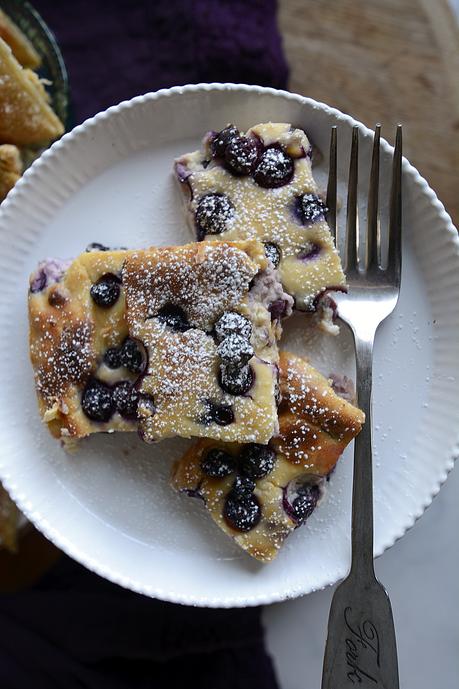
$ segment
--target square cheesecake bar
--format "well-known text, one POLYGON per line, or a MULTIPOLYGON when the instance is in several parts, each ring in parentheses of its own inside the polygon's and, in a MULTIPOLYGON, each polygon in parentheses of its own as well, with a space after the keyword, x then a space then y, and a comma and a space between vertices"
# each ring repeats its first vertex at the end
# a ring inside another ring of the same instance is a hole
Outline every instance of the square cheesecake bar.
POLYGON ((41 415, 53 435, 68 441, 99 432, 137 430, 147 443, 174 436, 200 436, 229 441, 266 442, 278 429, 275 397, 278 377, 277 339, 280 334, 280 323, 271 305, 282 301, 282 313, 290 313, 292 300, 286 295, 259 241, 248 240, 237 242, 212 242, 142 250, 92 250, 67 263, 48 259, 31 277, 29 299, 30 351, 41 415))
POLYGON ((172 484, 176 490, 202 499, 216 524, 250 555, 263 562, 268 562, 275 558, 288 535, 306 521, 322 498, 326 481, 348 443, 360 432, 365 415, 349 401, 336 393, 330 382, 306 361, 290 353, 280 352, 280 377, 279 434, 266 444, 254 443, 245 444, 216 442, 206 439, 197 441, 173 467, 172 484))
POLYGON ((128 408, 115 408, 113 397, 117 397, 123 388, 135 390, 133 385, 144 364, 142 353, 132 355, 132 364, 126 356, 122 366, 112 361, 112 354, 124 345, 126 349, 137 350, 136 343, 128 338, 124 292, 121 288, 121 270, 127 253, 123 251, 89 251, 74 260, 47 259, 41 262, 30 277, 28 305, 29 309, 29 339, 31 363, 33 367, 40 414, 53 436, 63 439, 67 444, 95 432, 124 431, 135 429, 135 423, 128 408))
POLYGON ((325 299, 328 291, 345 289, 345 277, 326 219, 326 208, 318 193, 318 188, 312 174, 310 144, 304 131, 285 123, 264 123, 252 127, 243 135, 233 124, 218 132, 210 132, 204 136, 201 150, 185 154, 175 162, 175 172, 186 201, 188 220, 198 240, 211 239, 223 241, 256 238, 264 243, 266 254, 279 271, 284 288, 294 299, 297 310, 316 311, 321 300, 325 299))

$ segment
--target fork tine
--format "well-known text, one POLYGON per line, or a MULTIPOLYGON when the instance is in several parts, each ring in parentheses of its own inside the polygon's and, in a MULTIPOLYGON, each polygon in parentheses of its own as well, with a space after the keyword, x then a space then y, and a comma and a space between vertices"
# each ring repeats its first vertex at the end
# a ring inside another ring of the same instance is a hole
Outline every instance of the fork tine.
POLYGON ((358 252, 357 243, 358 239, 357 234, 357 197, 358 175, 358 140, 359 136, 358 127, 354 125, 352 135, 352 141, 350 159, 348 188, 347 205, 346 231, 345 246, 345 268, 348 272, 357 270, 358 252))
POLYGON ((402 124, 397 126, 395 147, 393 160, 391 192, 390 197, 389 240, 388 257, 388 270, 398 284, 400 279, 401 263, 401 250, 402 200, 401 177, 402 151, 402 124))
POLYGON ((379 238, 378 237, 378 213, 379 191, 379 169, 380 147, 380 139, 381 125, 377 124, 375 129, 371 168, 368 197, 367 216, 366 258, 366 269, 368 270, 378 266, 379 238))
POLYGON ((337 126, 332 126, 330 140, 329 167, 329 172, 326 199, 326 205, 328 210, 327 215, 328 224, 332 235, 335 240, 335 244, 337 244, 336 223, 337 201, 337 126))

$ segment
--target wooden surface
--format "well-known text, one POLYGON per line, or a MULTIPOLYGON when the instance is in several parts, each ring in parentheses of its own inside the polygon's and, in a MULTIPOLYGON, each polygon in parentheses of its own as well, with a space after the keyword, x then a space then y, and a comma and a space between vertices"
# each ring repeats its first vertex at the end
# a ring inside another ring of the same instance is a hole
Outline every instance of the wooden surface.
POLYGON ((13 592, 27 587, 33 583, 55 563, 61 555, 60 551, 31 526, 26 528, 19 541, 19 548, 17 553, 10 553, 0 548, 0 593, 13 592))
MULTIPOLYGON (((353 115, 370 127, 381 121, 385 137, 391 141, 396 122, 403 123, 405 154, 431 184, 458 225, 459 218, 459 35, 456 22, 446 0, 279 0, 279 20, 287 56, 291 69, 290 90, 325 102, 353 115)), ((11 555, 0 551, 0 591, 12 590, 28 585, 58 558, 59 552, 35 530, 30 530, 21 541, 18 555, 11 555)))
POLYGON ((371 128, 379 121, 383 126, 383 136, 392 142, 396 122, 404 124, 404 153, 430 183, 457 225, 459 217, 459 33, 456 20, 446 0, 278 0, 280 26, 284 39, 284 46, 291 69, 289 89, 327 103, 353 116, 371 128))

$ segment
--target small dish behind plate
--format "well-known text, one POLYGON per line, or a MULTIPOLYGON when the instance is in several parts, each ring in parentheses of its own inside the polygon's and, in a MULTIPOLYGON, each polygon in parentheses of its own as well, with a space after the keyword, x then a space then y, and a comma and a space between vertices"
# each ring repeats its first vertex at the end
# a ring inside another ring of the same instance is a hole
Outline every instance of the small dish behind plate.
POLYGON ((30 3, 19 0, 2 0, 1 8, 23 32, 31 42, 42 59, 42 63, 38 71, 39 77, 50 82, 46 87, 51 99, 51 106, 62 122, 67 131, 69 124, 68 120, 69 114, 69 91, 67 71, 59 46, 54 35, 35 8, 30 3))

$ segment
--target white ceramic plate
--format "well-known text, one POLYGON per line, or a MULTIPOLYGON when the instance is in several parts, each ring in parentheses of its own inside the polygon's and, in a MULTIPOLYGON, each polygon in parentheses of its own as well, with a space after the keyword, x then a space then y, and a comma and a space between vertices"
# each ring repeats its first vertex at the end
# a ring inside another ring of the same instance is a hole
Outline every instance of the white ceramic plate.
MULTIPOLYGON (((141 246, 180 243, 190 240, 171 170, 174 157, 197 146, 204 131, 219 128, 231 121, 244 128, 261 121, 287 121, 303 127, 321 150, 327 151, 330 125, 339 124, 339 178, 345 180, 351 128, 357 122, 333 109, 303 97, 263 88, 231 85, 204 85, 173 88, 133 99, 96 116, 62 138, 30 168, 0 211, 0 339, 0 475, 23 511, 59 547, 91 569, 123 586, 170 601, 209 606, 240 606, 267 603, 301 595, 339 580, 348 568, 352 454, 348 449, 332 478, 327 501, 314 513, 306 526, 293 533, 275 563, 262 566, 238 550, 212 523, 199 502, 174 494, 168 487, 170 464, 189 442, 175 439, 153 446, 144 446, 135 435, 93 437, 83 442, 77 455, 67 456, 39 422, 28 355, 26 301, 28 274, 43 256, 76 256, 91 240, 111 245, 141 246)), ((445 479, 457 450, 459 423, 459 243, 450 220, 439 201, 413 167, 404 160, 404 245, 402 290, 397 310, 382 326, 377 339, 374 364, 375 555, 392 545, 420 516, 445 479)), ((324 373, 336 370, 353 374, 351 340, 344 328, 338 339, 311 336, 304 328, 305 317, 297 316, 288 326, 284 343, 310 356, 324 373)), ((369 168, 372 133, 361 124, 361 171, 369 168)), ((387 193, 390 147, 382 143, 382 197, 387 193)), ((365 178, 361 175, 363 203, 365 178)), ((316 171, 324 179, 325 167, 316 171)))

